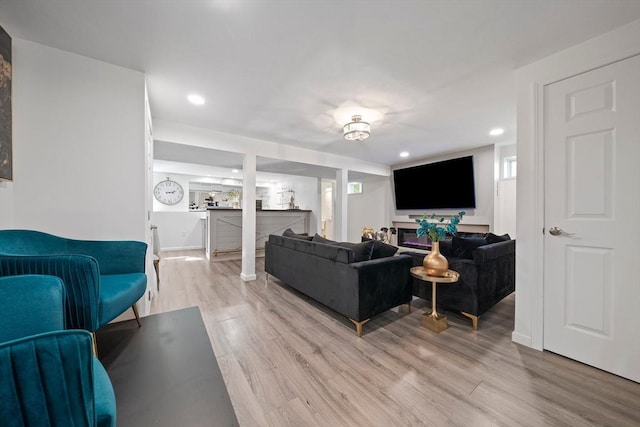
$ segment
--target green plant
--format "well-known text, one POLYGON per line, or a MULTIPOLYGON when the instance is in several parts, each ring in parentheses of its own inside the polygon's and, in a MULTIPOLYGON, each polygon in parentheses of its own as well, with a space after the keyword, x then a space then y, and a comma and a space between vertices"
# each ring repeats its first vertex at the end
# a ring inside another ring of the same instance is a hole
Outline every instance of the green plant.
POLYGON ((462 218, 466 213, 465 211, 461 211, 456 215, 449 217, 447 223, 445 217, 440 217, 437 222, 435 212, 430 215, 425 214, 419 219, 414 220, 418 223, 417 236, 420 237, 427 235, 432 242, 438 242, 445 239, 447 234, 455 234, 457 231, 457 226, 462 219, 462 218))
POLYGON ((241 194, 239 190, 235 189, 230 189, 226 194, 229 199, 235 199, 239 198, 241 194))

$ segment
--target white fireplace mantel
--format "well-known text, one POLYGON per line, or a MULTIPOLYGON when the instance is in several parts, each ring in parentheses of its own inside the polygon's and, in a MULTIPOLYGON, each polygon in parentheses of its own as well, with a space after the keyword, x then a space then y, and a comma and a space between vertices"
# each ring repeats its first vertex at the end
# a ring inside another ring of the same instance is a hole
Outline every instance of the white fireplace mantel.
MULTIPOLYGON (((463 232, 486 233, 490 232, 490 226, 487 224, 465 224, 461 223, 457 225, 458 231, 463 232)), ((392 221, 392 225, 396 228, 416 229, 419 227, 415 221, 392 221)))

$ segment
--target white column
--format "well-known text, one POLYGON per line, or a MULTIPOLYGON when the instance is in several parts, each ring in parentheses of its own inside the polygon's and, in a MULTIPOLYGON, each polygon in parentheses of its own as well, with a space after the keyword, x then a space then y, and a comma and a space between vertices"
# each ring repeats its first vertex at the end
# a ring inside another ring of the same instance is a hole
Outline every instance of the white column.
POLYGON ((335 202, 336 200, 335 209, 336 209, 335 216, 335 239, 338 241, 347 241, 348 209, 348 200, 347 196, 348 178, 348 169, 341 169, 336 172, 336 191, 335 202))
POLYGON ((314 213, 315 215, 315 225, 316 231, 309 230, 310 234, 316 233, 322 236, 322 201, 323 197, 322 186, 322 179, 318 177, 317 180, 317 194, 316 201, 317 211, 310 213, 310 222, 313 224, 314 213))
POLYGON ((245 153, 243 161, 243 185, 242 208, 242 265, 241 280, 248 281, 256 280, 255 268, 256 248, 256 157, 255 153, 245 153))

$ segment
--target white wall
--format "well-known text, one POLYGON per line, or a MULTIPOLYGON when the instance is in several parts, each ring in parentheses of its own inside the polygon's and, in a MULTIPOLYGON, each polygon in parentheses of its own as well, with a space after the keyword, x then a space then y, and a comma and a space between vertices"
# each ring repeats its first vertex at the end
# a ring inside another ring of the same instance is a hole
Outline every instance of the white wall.
POLYGON ((1 226, 35 229, 75 238, 100 239, 132 239, 145 241, 146 226, 145 149, 145 87, 144 74, 20 39, 13 39, 13 78, 14 170, 13 197, 7 195, 7 188, 0 188, 3 212, 0 216, 1 226), (5 211, 5 200, 13 210, 12 214, 5 211))
POLYGON ((13 182, 7 181, 0 181, 0 229, 4 229, 13 228, 13 182))
POLYGON ((173 181, 177 182, 182 186, 184 193, 182 200, 178 203, 174 205, 168 205, 161 203, 153 196, 153 212, 187 212, 189 209, 189 182, 195 178, 197 178, 189 175, 175 174, 170 174, 162 172, 153 172, 153 182, 152 187, 154 188, 159 182, 164 181, 169 178, 173 181))
POLYGON ((516 156, 517 150, 515 143, 506 145, 496 145, 495 150, 495 156, 496 160, 495 164, 497 181, 496 181, 494 213, 494 225, 493 232, 500 235, 507 233, 513 239, 517 239, 516 218, 517 181, 516 178, 505 178, 504 173, 504 162, 506 158, 516 156))
POLYGON ((170 179, 179 183, 182 187, 184 191, 183 199, 178 203, 174 205, 166 205, 159 202, 153 196, 153 210, 151 213, 151 222, 158 227, 157 231, 160 250, 176 250, 199 249, 204 247, 203 236, 203 225, 200 219, 202 216, 206 216, 206 212, 189 212, 189 182, 199 177, 189 175, 177 174, 172 174, 161 172, 153 172, 153 186, 169 177, 170 179))
MULTIPOLYGON (((433 158, 422 159, 399 165, 394 166, 393 170, 429 163, 473 155, 474 161, 474 172, 476 195, 476 209, 466 209, 466 214, 462 220, 462 224, 476 224, 489 225, 489 229, 493 231, 494 213, 494 146, 492 145, 470 150, 453 153, 433 158)), ((406 221, 413 222, 408 215, 420 215, 433 212, 445 214, 454 214, 458 211, 447 210, 411 211, 399 211, 395 209, 395 203, 392 198, 390 205, 394 221, 406 221)), ((422 191, 428 194, 428 185, 446 185, 446 182, 439 182, 435 176, 433 182, 416 183, 416 191, 422 191)), ((391 189, 391 181, 389 183, 391 189)))
POLYGON ((545 85, 640 53, 640 21, 637 20, 629 24, 517 70, 516 75, 517 101, 517 153, 518 157, 517 202, 517 225, 518 245, 516 261, 516 299, 515 328, 511 338, 516 342, 539 349, 543 349, 543 263, 544 251, 542 229, 544 225, 544 199, 543 188, 544 166, 542 147, 542 135, 541 112, 542 92, 545 85))
POLYGON ((203 232, 204 226, 203 222, 201 218, 206 218, 206 212, 199 211, 167 212, 158 211, 152 213, 152 223, 158 227, 158 234, 159 246, 161 250, 175 250, 198 249, 204 248, 203 232))
POLYGON ((363 192, 359 194, 352 194, 348 195, 348 242, 359 242, 361 239, 362 229, 367 226, 378 230, 382 227, 392 227, 390 211, 393 205, 391 197, 390 177, 372 177, 365 179, 358 179, 358 181, 363 183, 363 192))
MULTIPOLYGON (((284 205, 280 204, 281 194, 278 193, 284 188, 295 190, 295 205, 304 210, 311 210, 309 221, 310 225, 309 231, 312 235, 319 231, 320 212, 321 212, 320 200, 318 196, 319 178, 271 173, 260 173, 261 179, 267 180, 273 182, 269 199, 269 209, 287 209, 289 205, 284 205)), ((264 205, 263 209, 268 209, 264 205)))

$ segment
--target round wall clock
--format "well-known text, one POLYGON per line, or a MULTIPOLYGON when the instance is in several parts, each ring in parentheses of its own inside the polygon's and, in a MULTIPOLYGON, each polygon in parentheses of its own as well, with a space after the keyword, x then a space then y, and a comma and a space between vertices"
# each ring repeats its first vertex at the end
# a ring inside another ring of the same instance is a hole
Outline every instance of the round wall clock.
POLYGON ((184 193, 182 186, 178 182, 170 180, 168 177, 167 180, 159 182, 154 188, 154 197, 161 203, 168 205, 174 205, 178 203, 182 200, 184 193))

